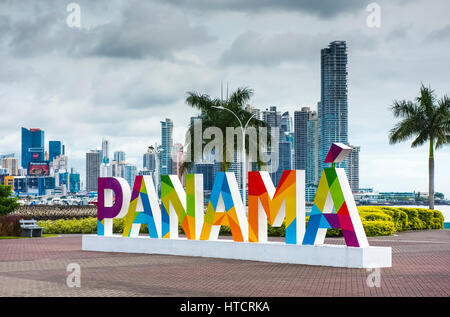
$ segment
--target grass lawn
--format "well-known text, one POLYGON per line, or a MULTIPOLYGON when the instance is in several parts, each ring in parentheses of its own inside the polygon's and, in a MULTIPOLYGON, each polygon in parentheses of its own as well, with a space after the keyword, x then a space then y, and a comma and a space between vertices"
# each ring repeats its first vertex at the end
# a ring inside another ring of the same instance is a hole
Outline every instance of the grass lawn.
MULTIPOLYGON (((0 239, 16 239, 27 238, 31 238, 29 237, 12 236, 0 236, 0 239)), ((43 238, 50 237, 56 237, 59 235, 55 234, 43 234, 42 236, 43 238)))

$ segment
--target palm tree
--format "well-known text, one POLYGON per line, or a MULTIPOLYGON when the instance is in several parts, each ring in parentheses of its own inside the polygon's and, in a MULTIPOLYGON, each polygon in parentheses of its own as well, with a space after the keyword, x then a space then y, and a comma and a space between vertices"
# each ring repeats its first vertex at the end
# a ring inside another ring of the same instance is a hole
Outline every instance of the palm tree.
POLYGON ((436 102, 436 97, 433 89, 425 87, 422 83, 420 91, 420 96, 415 99, 415 102, 403 100, 395 101, 391 107, 395 118, 403 118, 403 120, 397 123, 390 131, 389 138, 390 144, 394 144, 408 139, 411 137, 416 137, 410 147, 417 147, 424 144, 429 141, 429 208, 434 210, 434 150, 450 143, 450 100, 446 95, 436 102))
MULTIPOLYGON (((201 111, 200 118, 202 121, 202 132, 209 127, 216 127, 220 129, 224 137, 226 136, 226 128, 231 127, 235 128, 240 126, 239 122, 235 116, 230 112, 235 113, 244 124, 251 118, 253 114, 245 110, 245 106, 253 94, 253 90, 246 87, 236 89, 226 100, 217 98, 213 99, 208 95, 195 92, 187 92, 186 103, 190 106, 201 111), (231 110, 231 112, 217 109, 222 107, 231 110)), ((223 142, 221 169, 226 172, 233 162, 226 161, 226 142, 223 142)), ((248 126, 257 128, 262 127, 267 127, 266 123, 256 118, 252 118, 249 122, 248 126)), ((184 162, 181 168, 183 173, 190 169, 194 161, 194 151, 191 151, 191 158, 190 162, 184 162)), ((192 139, 187 142, 193 144, 194 130, 193 124, 189 126, 189 132, 192 139)), ((254 145, 252 138, 246 137, 246 150, 250 145, 254 145)), ((238 151, 240 146, 234 141, 234 151, 238 151)), ((264 165, 258 156, 257 161, 258 166, 264 165)), ((263 145, 259 143, 259 137, 256 145, 258 150, 263 145)), ((202 149, 207 144, 207 140, 202 140, 202 149)), ((270 134, 268 131, 268 142, 270 145, 270 134)))

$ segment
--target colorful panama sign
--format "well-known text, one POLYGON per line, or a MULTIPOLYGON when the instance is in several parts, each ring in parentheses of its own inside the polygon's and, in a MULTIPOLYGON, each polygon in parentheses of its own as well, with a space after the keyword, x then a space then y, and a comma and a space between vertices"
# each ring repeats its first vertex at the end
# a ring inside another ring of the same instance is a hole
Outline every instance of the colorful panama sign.
POLYGON ((273 184, 268 172, 248 172, 248 213, 243 204, 234 174, 222 172, 216 174, 211 195, 205 213, 203 209, 203 176, 199 174, 186 175, 186 190, 176 175, 161 175, 161 196, 159 201, 152 178, 148 176, 137 176, 132 190, 123 178, 98 178, 98 235, 82 235, 82 250, 116 252, 180 255, 271 262, 358 268, 392 267, 392 251, 390 247, 377 247, 369 246, 344 169, 335 167, 335 163, 342 162, 351 150, 347 145, 335 143, 325 159, 333 166, 323 170, 310 216, 306 226, 305 197, 305 170, 285 170, 276 189, 273 184), (325 245, 324 241, 327 229, 342 229, 346 245, 325 245), (285 225, 285 242, 268 241, 267 232, 268 223, 274 227, 285 225), (124 218, 124 229, 122 235, 113 235, 113 218, 124 218), (218 239, 220 227, 226 225, 230 227, 233 239, 218 239), (147 224, 149 231, 148 237, 138 235, 141 224, 147 224), (187 238, 178 238, 179 223, 187 238))
MULTIPOLYGON (((248 172, 248 215, 245 211, 234 174, 227 172, 220 172, 216 174, 210 199, 205 214, 203 210, 203 176, 199 174, 187 174, 186 179, 186 192, 176 175, 161 175, 161 208, 151 176, 137 176, 132 191, 124 179, 114 177, 98 178, 98 236, 112 236, 113 218, 124 218, 125 226, 122 237, 138 237, 141 224, 147 224, 149 232, 149 237, 155 239, 178 239, 178 224, 180 223, 187 240, 217 240, 221 226, 229 225, 234 242, 267 242, 267 223, 276 228, 285 223, 285 244, 302 245, 323 245, 327 229, 341 229, 348 247, 368 247, 368 243, 344 169, 332 167, 323 170, 307 226, 305 226, 305 170, 292 170, 284 171, 277 188, 273 185, 268 172, 248 172)), ((326 161, 334 163, 343 161, 349 152, 349 148, 343 144, 335 143, 331 148, 326 161)))

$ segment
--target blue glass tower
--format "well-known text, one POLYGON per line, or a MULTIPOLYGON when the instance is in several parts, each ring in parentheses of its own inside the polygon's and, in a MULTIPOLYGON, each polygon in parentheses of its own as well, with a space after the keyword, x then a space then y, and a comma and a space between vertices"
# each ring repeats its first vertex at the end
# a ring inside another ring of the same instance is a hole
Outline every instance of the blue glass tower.
POLYGON ((22 141, 21 164, 22 167, 28 170, 30 162, 44 162, 44 131, 37 129, 27 129, 22 127, 22 141))
POLYGON ((62 154, 62 146, 61 141, 49 141, 49 160, 50 162, 54 160, 53 159, 62 154))
MULTIPOLYGON (((318 107, 319 150, 319 159, 318 157, 319 166, 318 175, 321 175, 322 169, 328 165, 324 161, 332 143, 337 142, 348 144, 348 116, 347 81, 347 49, 345 41, 333 41, 328 47, 321 50, 321 100, 318 107)), ((347 169, 347 160, 336 165, 339 167, 347 169)))

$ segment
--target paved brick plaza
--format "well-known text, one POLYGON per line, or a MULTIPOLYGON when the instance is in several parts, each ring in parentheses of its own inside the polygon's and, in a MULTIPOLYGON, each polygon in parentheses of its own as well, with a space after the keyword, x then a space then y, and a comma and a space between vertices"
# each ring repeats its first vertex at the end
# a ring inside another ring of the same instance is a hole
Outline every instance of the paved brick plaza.
MULTIPOLYGON (((393 246, 393 268, 381 269, 381 287, 367 287, 366 280, 370 273, 365 269, 349 269, 215 259, 157 255, 124 254, 81 251, 81 235, 73 235, 51 238, 0 240, 0 296, 244 296, 430 296, 450 296, 450 230, 432 230, 428 231, 405 232, 393 237, 369 238, 370 244, 376 246, 393 246), (70 263, 78 263, 81 267, 81 288, 67 288, 66 283, 66 266, 70 263)), ((343 239, 327 239, 327 243, 343 243, 343 239)))

